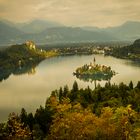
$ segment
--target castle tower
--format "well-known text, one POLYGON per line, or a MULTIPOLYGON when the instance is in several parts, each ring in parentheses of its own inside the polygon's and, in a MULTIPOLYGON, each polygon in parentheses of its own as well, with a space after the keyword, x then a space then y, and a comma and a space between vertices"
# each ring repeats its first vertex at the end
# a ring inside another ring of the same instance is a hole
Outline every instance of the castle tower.
POLYGON ((29 48, 30 49, 34 49, 35 51, 36 48, 35 43, 32 41, 26 41, 26 43, 25 43, 29 48))

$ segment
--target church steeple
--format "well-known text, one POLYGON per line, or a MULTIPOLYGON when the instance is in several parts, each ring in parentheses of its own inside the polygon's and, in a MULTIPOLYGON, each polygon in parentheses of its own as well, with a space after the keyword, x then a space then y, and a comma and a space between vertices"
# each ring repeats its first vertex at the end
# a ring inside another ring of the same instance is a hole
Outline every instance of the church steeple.
POLYGON ((94 56, 93 63, 95 66, 96 61, 95 57, 94 56))

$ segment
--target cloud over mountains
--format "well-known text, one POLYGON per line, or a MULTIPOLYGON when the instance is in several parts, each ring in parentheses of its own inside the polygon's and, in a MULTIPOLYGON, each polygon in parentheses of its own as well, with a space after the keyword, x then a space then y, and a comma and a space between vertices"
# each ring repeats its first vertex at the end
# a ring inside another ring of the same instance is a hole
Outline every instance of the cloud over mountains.
POLYGON ((115 26, 124 23, 125 21, 132 20, 130 21, 136 20, 140 20, 140 4, 139 0, 86 0, 35 0, 10 0, 12 1, 6 0, 0 0, 0 17, 3 18, 16 22, 20 22, 27 21, 33 19, 39 18, 40 19, 47 19, 52 21, 56 21, 63 24, 71 26, 87 26, 85 25, 92 26, 104 27, 111 26, 115 26))

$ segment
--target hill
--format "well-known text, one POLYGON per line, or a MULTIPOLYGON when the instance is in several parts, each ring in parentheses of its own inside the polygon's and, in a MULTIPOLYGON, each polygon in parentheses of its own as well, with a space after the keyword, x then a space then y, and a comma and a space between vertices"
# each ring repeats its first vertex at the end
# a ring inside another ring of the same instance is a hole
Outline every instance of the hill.
POLYGON ((33 40, 39 44, 54 43, 58 43, 58 42, 62 43, 75 42, 100 41, 108 41, 117 40, 117 38, 107 33, 103 32, 92 31, 84 30, 78 27, 69 27, 61 26, 58 24, 50 24, 52 23, 46 24, 46 21, 43 22, 38 20, 38 21, 31 22, 33 23, 18 26, 13 26, 12 24, 8 23, 1 22, 0 27, 1 32, 0 33, 0 37, 1 37, 0 41, 0 45, 7 44, 7 45, 12 44, 14 44, 24 42, 27 40, 33 40), (56 27, 51 27, 53 26, 58 26, 56 27))
POLYGON ((134 40, 138 38, 140 38, 140 30, 137 29, 140 29, 140 22, 136 21, 129 21, 117 27, 115 27, 104 29, 106 32, 114 34, 119 37, 122 39, 120 40, 134 40))
POLYGON ((45 59, 45 54, 39 50, 34 46, 34 44, 23 44, 19 45, 14 45, 4 50, 5 51, 0 51, 0 81, 6 78, 8 78, 11 73, 16 73, 14 72, 18 70, 23 71, 27 67, 31 68, 33 65, 37 65, 38 63, 44 59, 45 59))
POLYGON ((116 57, 121 58, 134 60, 140 62, 140 39, 136 39, 138 40, 135 40, 133 44, 128 46, 122 47, 114 48, 108 53, 116 57))
POLYGON ((136 21, 129 21, 120 26, 107 28, 103 29, 96 27, 70 27, 64 26, 58 23, 45 20, 36 20, 26 23, 19 23, 21 24, 12 23, 8 21, 1 20, 0 23, 0 45, 6 45, 19 43, 24 42, 29 39, 34 41, 39 44, 54 43, 61 43, 82 42, 101 42, 122 41, 133 41, 138 38, 140 38, 140 30, 138 30, 140 27, 140 22, 136 21))
POLYGON ((1 69, 3 65, 4 67, 7 66, 3 64, 7 64, 7 60, 12 66, 21 66, 26 64, 27 63, 32 63, 38 61, 39 61, 45 58, 45 56, 43 52, 40 51, 42 50, 37 49, 33 42, 29 43, 31 44, 26 43, 24 44, 20 44, 14 45, 2 51, 0 51, 0 63, 1 69))
POLYGON ((134 41, 133 46, 136 47, 140 48, 140 39, 138 39, 134 41))
POLYGON ((23 35, 22 38, 31 39, 36 41, 36 42, 41 44, 45 43, 60 43, 77 42, 85 42, 92 41, 90 42, 97 41, 106 41, 110 40, 110 41, 114 40, 118 40, 115 37, 107 33, 102 32, 88 31, 82 29, 77 27, 78 28, 70 27, 55 27, 53 28, 49 28, 40 33, 36 34, 33 34, 23 35))
POLYGON ((30 22, 24 23, 19 23, 14 25, 23 32, 26 33, 34 34, 35 33, 39 33, 48 28, 57 27, 64 26, 60 24, 59 23, 45 20, 35 19, 37 20, 34 20, 30 22))
POLYGON ((119 26, 104 28, 93 27, 91 26, 82 27, 82 29, 90 31, 105 32, 116 37, 117 38, 121 41, 133 41, 137 39, 138 38, 140 38, 140 30, 138 30, 140 27, 140 22, 138 21, 128 21, 123 24, 119 26))
POLYGON ((23 36, 23 32, 22 32, 16 28, 7 24, 7 23, 0 21, 0 42, 1 46, 3 44, 13 44, 17 42, 18 42, 19 39, 22 34, 23 36))

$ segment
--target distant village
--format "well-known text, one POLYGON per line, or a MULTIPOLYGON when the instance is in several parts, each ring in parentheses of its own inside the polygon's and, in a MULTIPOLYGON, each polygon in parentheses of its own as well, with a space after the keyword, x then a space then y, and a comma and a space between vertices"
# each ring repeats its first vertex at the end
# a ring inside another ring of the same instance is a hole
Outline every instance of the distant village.
POLYGON ((55 52, 59 52, 59 54, 66 55, 82 54, 101 54, 106 55, 111 53, 113 49, 114 48, 118 47, 122 47, 128 44, 120 43, 121 44, 117 43, 109 43, 111 44, 105 43, 101 44, 95 43, 73 43, 67 44, 67 43, 65 44, 51 44, 39 46, 41 48, 45 50, 54 50, 55 52))

